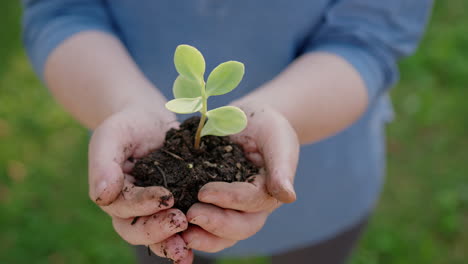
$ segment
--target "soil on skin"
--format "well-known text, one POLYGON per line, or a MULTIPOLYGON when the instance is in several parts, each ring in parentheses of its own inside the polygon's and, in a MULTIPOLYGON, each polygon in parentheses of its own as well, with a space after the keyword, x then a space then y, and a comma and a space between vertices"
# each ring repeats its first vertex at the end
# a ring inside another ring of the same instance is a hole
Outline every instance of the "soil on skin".
POLYGON ((131 174, 136 178, 135 185, 144 187, 149 186, 162 186, 171 191, 175 199, 175 203, 174 207, 179 209, 186 213, 192 204, 198 202, 197 195, 202 186, 209 182, 218 181, 230 182, 237 181, 244 181, 253 175, 258 174, 258 168, 249 161, 244 155, 242 147, 230 141, 228 137, 208 136, 203 137, 199 151, 193 148, 194 138, 199 121, 199 117, 192 117, 182 123, 179 130, 173 129, 167 132, 163 147, 136 161, 136 163, 131 174))

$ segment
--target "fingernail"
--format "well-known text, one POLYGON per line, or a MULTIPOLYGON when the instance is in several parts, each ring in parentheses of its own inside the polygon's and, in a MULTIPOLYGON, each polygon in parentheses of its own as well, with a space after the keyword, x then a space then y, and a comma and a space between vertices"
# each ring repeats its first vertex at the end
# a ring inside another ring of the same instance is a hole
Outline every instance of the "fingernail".
POLYGON ((287 188, 285 188, 289 193, 293 194, 295 193, 294 188, 291 182, 287 180, 286 182, 285 180, 285 187, 287 188))
POLYGON ((204 225, 208 223, 208 218, 206 216, 202 215, 196 217, 191 220, 190 219, 190 223, 198 225, 204 225))
POLYGON ((211 201, 211 197, 210 193, 203 190, 201 190, 200 192, 199 190, 198 198, 200 202, 210 203, 211 201))
POLYGON ((97 185, 96 190, 96 201, 100 200, 101 198, 101 196, 108 186, 107 182, 106 181, 102 181, 97 185))
POLYGON ((171 220, 170 223, 174 225, 177 230, 182 231, 186 229, 187 229, 188 225, 187 221, 185 217, 182 213, 178 214, 175 214, 173 215, 171 220))
POLYGON ((195 249, 199 248, 199 244, 200 244, 199 240, 195 239, 194 239, 190 241, 187 245, 188 248, 195 249))
POLYGON ((293 186, 291 182, 287 180, 286 180, 284 184, 285 188, 284 188, 288 193, 288 197, 289 195, 290 200, 295 200, 296 198, 296 194, 293 186))

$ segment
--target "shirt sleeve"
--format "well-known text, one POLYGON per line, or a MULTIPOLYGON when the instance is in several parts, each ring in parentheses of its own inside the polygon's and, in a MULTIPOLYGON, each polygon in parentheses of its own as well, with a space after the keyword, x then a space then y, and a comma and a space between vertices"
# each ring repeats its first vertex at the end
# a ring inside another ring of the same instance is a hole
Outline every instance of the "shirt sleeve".
POLYGON ((22 0, 23 8, 23 19, 22 23, 23 31, 23 40, 25 47, 34 69, 41 78, 43 78, 44 66, 49 55, 58 45, 71 36, 82 31, 94 30, 106 32, 113 34, 114 30, 113 25, 106 6, 101 0, 22 0))
POLYGON ((370 101, 372 102, 396 82, 398 78, 398 71, 397 60, 414 52, 423 33, 429 17, 433 0, 395 0, 387 1, 365 0, 335 0, 329 7, 323 18, 322 22, 307 41, 304 52, 324 51, 340 56, 350 63, 359 72, 367 87, 370 101))

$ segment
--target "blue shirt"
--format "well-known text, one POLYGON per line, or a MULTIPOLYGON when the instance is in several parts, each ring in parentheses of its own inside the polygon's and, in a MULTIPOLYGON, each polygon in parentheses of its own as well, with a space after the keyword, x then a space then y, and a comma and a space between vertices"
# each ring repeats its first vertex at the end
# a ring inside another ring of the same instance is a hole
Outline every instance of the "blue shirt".
POLYGON ((246 66, 245 77, 238 89, 228 95, 213 98, 212 107, 218 107, 244 95, 277 75, 297 57, 308 52, 322 51, 336 54, 344 58, 358 71, 365 82, 371 103, 365 114, 350 127, 336 135, 320 142, 302 147, 295 183, 298 199, 295 203, 283 206, 272 214, 264 227, 258 234, 220 253, 226 255, 269 254, 281 252, 327 239, 348 228, 370 213, 379 195, 383 180, 385 163, 384 123, 390 119, 391 109, 386 91, 398 78, 397 62, 400 58, 413 52, 421 36, 430 12, 432 0, 397 0, 387 1, 365 0, 249 0, 185 0, 175 1, 139 0, 24 0, 24 42, 35 70, 41 77, 47 56, 63 41, 77 32, 89 30, 104 31, 117 37, 122 41, 141 70, 168 98, 172 98, 171 87, 177 75, 173 65, 173 56, 176 45, 189 43, 201 50, 207 60, 207 71, 227 60, 241 60, 246 66))

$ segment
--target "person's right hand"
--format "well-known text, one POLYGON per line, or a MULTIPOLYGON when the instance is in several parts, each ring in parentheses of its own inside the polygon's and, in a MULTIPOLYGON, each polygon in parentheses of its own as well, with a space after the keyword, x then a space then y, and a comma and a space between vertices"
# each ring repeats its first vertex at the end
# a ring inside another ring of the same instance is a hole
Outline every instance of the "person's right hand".
POLYGON ((123 239, 134 245, 149 245, 152 251, 159 256, 170 258, 176 261, 183 259, 185 263, 191 263, 194 255, 187 247, 183 239, 177 233, 187 229, 188 225, 185 215, 179 209, 171 209, 174 203, 173 195, 167 189, 158 186, 148 187, 138 187, 133 184, 133 178, 127 174, 132 170, 132 163, 128 160, 130 157, 139 158, 162 146, 167 130, 178 125, 174 115, 151 107, 131 106, 107 118, 93 133, 89 147, 89 178, 90 198, 111 216, 114 228, 123 239))

